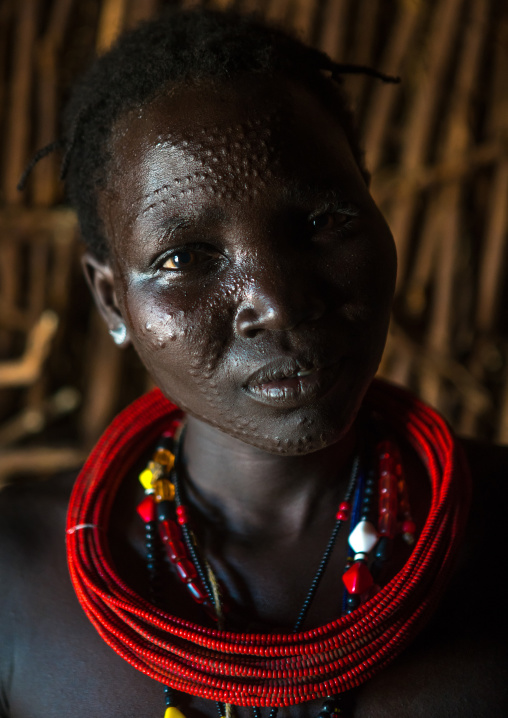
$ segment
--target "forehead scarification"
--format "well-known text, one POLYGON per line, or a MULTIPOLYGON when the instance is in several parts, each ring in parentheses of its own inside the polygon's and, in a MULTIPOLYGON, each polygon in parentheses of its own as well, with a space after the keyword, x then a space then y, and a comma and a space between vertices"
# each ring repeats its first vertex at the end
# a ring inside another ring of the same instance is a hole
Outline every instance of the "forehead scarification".
POLYGON ((164 155, 170 160, 174 173, 169 180, 157 186, 139 198, 143 216, 150 214, 157 207, 190 195, 198 189, 218 199, 231 199, 255 194, 264 188, 278 162, 281 150, 280 141, 276 142, 274 136, 280 128, 282 117, 280 111, 273 111, 252 119, 248 119, 242 122, 224 123, 189 128, 184 131, 174 131, 158 135, 157 140, 147 154, 148 162, 164 155))
POLYGON ((307 193, 305 200, 333 184, 350 163, 347 141, 339 123, 324 107, 314 104, 312 95, 304 88, 280 83, 275 87, 265 84, 260 88, 227 87, 224 91, 185 89, 178 94, 163 94, 138 111, 123 116, 117 126, 112 148, 116 173, 110 180, 124 226, 129 230, 139 224, 139 231, 144 231, 144 222, 159 232, 168 227, 168 222, 201 217, 209 219, 214 208, 232 216, 258 196, 271 202, 275 191, 295 201, 295 191, 299 198, 308 183, 312 183, 313 193, 307 193))

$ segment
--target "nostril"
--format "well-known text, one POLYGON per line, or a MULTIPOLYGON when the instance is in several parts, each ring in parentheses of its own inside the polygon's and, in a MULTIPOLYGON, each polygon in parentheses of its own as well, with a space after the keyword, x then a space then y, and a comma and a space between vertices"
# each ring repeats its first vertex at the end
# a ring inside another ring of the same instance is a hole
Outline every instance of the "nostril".
POLYGON ((305 311, 307 312, 306 320, 312 322, 317 321, 326 311, 326 306, 325 302, 320 299, 315 299, 313 302, 308 304, 305 311))
POLYGON ((252 307, 244 307, 238 314, 236 320, 236 327, 238 335, 248 338, 254 338, 262 328, 262 322, 259 313, 252 307))
POLYGON ((249 296, 240 301, 235 318, 236 331, 239 336, 246 338, 253 338, 260 332, 267 330, 272 331, 286 331, 291 330, 303 323, 317 321, 325 311, 325 303, 319 292, 305 293, 292 282, 289 287, 281 276, 277 285, 271 284, 267 291, 261 291, 257 286, 255 291, 251 291, 249 296))

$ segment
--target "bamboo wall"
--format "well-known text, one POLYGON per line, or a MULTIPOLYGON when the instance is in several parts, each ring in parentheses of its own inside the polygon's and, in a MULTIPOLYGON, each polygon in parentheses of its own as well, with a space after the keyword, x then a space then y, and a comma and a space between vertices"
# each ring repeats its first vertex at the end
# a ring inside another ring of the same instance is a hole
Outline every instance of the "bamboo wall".
MULTIPOLYGON (((367 64, 403 78, 401 86, 385 85, 364 77, 348 77, 345 83, 358 113, 374 195, 392 227, 399 253, 399 277, 393 319, 381 374, 416 390, 426 400, 441 410, 461 433, 508 442, 508 329, 506 275, 508 262, 508 4, 502 0, 208 0, 207 6, 257 11, 292 28, 339 61, 367 64)), ((72 80, 83 70, 93 52, 106 49, 120 30, 152 15, 163 2, 143 0, 1 0, 0 15, 0 482, 20 471, 42 473, 76 465, 118 408, 150 385, 132 353, 118 352, 91 307, 79 268, 76 220, 63 203, 57 156, 49 156, 36 167, 23 195, 15 189, 24 166, 36 150, 58 136, 58 118, 72 80)))

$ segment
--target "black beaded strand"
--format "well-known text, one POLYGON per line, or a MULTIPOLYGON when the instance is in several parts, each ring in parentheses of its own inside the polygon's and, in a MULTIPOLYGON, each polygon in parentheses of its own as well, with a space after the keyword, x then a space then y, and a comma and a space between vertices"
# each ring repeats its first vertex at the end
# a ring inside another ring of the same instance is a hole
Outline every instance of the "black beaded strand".
MULTIPOLYGON (((298 632, 302 625, 317 591, 320 582, 325 571, 334 548, 338 534, 344 522, 343 520, 337 518, 330 538, 320 563, 292 632, 294 633, 298 632)), ((343 501, 350 503, 358 476, 359 468, 359 456, 356 456, 353 463, 350 481, 343 501)), ((270 711, 269 718, 276 718, 278 711, 278 707, 274 706, 270 711)), ((337 699, 328 697, 324 703, 330 705, 333 700, 334 704, 337 708, 337 699)), ((261 713, 259 708, 254 708, 254 718, 261 718, 261 713)), ((324 716, 320 716, 324 708, 319 713, 319 718, 329 718, 331 714, 328 710, 324 716)))
MULTIPOLYGON (((332 554, 339 531, 345 521, 341 519, 337 519, 317 570, 294 626, 293 632, 298 632, 303 624, 332 554)), ((147 565, 151 582, 155 583, 151 592, 155 605, 160 605, 161 583, 157 568, 158 559, 163 559, 157 555, 157 538, 157 521, 146 522, 147 550, 147 565)), ((182 534, 193 563, 214 607, 216 607, 215 597, 198 553, 197 547, 189 526, 185 522, 182 526, 182 534)), ((176 443, 172 438, 160 445, 160 448, 169 448, 175 455, 175 462, 171 475, 175 490, 175 503, 177 507, 182 506, 182 493, 177 468, 181 466, 181 455, 185 428, 176 443)), ((342 697, 329 696, 325 700, 317 718, 329 718, 342 714, 342 697)), ((358 479, 359 469, 359 455, 353 461, 350 478, 344 501, 350 503, 358 479)), ((178 705, 177 692, 169 686, 164 685, 166 708, 178 705)), ((170 501, 163 501, 157 505, 157 520, 169 518, 170 501)), ((217 700, 217 708, 220 718, 225 715, 225 705, 217 700)), ((253 710, 253 718, 262 718, 260 708, 256 706, 253 710)), ((270 711, 269 718, 276 718, 279 708, 275 706, 270 711)))
MULTIPOLYGON (((162 595, 162 580, 160 572, 160 567, 163 563, 162 554, 162 547, 158 533, 157 520, 145 522, 146 564, 149 576, 149 583, 150 599, 152 603, 158 607, 163 608, 164 601, 162 595)), ((179 704, 179 693, 170 686, 165 684, 164 688, 166 708, 175 707, 179 704)))

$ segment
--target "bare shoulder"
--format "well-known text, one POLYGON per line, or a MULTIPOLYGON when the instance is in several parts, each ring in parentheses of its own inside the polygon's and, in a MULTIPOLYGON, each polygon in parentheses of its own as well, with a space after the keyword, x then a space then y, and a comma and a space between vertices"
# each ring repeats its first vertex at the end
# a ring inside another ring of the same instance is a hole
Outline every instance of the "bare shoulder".
POLYGON ((8 684, 14 672, 13 660, 27 625, 27 616, 33 616, 34 603, 40 600, 42 606, 47 585, 65 571, 64 531, 67 503, 75 476, 59 476, 45 481, 19 481, 0 490, 0 717, 7 716, 10 712, 7 704, 8 684))
MULTIPOLYGON (((476 628, 496 624, 499 630, 507 631, 508 621, 499 608, 503 600, 508 600, 508 590, 504 569, 508 547, 508 533, 506 529, 506 508, 508 500, 508 447, 463 438, 460 442, 464 450, 472 478, 472 497, 467 527, 455 577, 449 593, 455 610, 462 605, 476 628)), ((459 613, 456 617, 457 622, 466 617, 459 613)))
POLYGON ((57 536, 61 540, 61 530, 64 525, 68 502, 75 475, 61 475, 45 480, 21 480, 0 489, 0 570, 9 572, 12 577, 17 573, 21 576, 26 574, 26 569, 40 562, 45 552, 51 552, 51 543, 57 536), (20 574, 18 570, 21 559, 24 569, 20 574))
MULTIPOLYGON (((466 538, 466 548, 471 559, 475 556, 479 561, 477 574, 478 582, 482 584, 482 578, 487 576, 483 567, 489 566, 492 571, 489 581, 494 581, 489 585, 493 587, 497 577, 501 577, 503 588, 505 584, 502 568, 505 564, 508 547, 508 533, 506 529, 506 508, 508 504, 508 447, 468 439, 460 441, 465 452, 472 479, 472 498, 466 538)), ((493 594, 490 589, 486 594, 493 594)))
POLYGON ((67 506, 75 475, 60 475, 50 479, 39 481, 22 480, 0 489, 0 600, 4 608, 11 603, 17 605, 25 583, 33 588, 33 580, 50 565, 55 567, 55 556, 60 556, 64 537, 67 506))
POLYGON ((439 670, 451 686, 455 685, 460 698, 455 705, 462 706, 463 714, 467 716, 466 705, 476 706, 478 715, 507 716, 508 706, 508 657, 506 648, 508 644, 508 617, 505 609, 508 604, 508 583, 506 579, 506 557, 508 549, 507 515, 508 495, 508 447, 489 444, 473 440, 461 440, 471 472, 472 484, 471 506, 465 535, 453 577, 429 631, 422 637, 432 655, 431 645, 439 647, 431 664, 433 670, 439 670))
POLYGON ((501 482, 502 478, 506 478, 508 471, 508 445, 498 445, 472 439, 461 439, 460 442, 465 452, 475 482, 484 480, 488 483, 495 481, 501 482))

